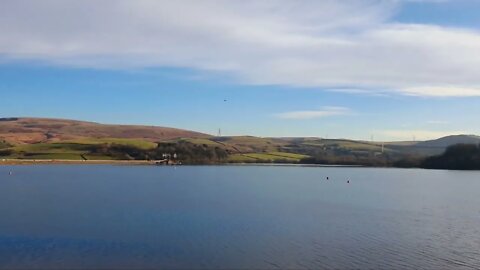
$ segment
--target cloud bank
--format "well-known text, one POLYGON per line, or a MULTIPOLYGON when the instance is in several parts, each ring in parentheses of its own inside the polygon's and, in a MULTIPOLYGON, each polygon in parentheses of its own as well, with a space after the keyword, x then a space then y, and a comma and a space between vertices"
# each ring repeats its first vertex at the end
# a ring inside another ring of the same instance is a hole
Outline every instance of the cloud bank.
POLYGON ((418 25, 394 23, 390 19, 405 1, 393 0, 310 0, 300 1, 278 0, 273 1, 183 0, 176 1, 164 0, 85 0, 81 1, 67 0, 3 0, 0 10, 0 55, 3 61, 36 60, 56 65, 83 67, 123 69, 157 67, 182 67, 224 73, 246 84, 274 84, 301 87, 357 89, 368 92, 387 92, 430 97, 480 96, 480 35, 477 31, 431 25, 418 25))

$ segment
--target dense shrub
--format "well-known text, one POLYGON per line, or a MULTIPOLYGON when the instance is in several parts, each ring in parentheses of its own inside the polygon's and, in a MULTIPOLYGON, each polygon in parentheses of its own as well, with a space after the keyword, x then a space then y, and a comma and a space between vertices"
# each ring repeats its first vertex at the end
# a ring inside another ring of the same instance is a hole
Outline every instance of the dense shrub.
POLYGON ((205 144, 200 145, 191 143, 186 141, 180 141, 175 143, 159 143, 156 149, 149 152, 151 156, 157 159, 162 159, 164 153, 172 154, 176 153, 179 160, 184 163, 189 164, 206 164, 219 163, 225 161, 228 157, 228 153, 223 149, 219 147, 210 146, 205 144))
POLYGON ((4 150, 0 150, 0 156, 9 156, 13 154, 13 151, 8 149, 2 149, 4 150))
POLYGON ((447 148, 444 154, 427 158, 422 162, 421 167, 431 169, 444 169, 467 170, 475 170, 480 169, 480 146, 471 144, 457 144, 459 145, 454 145, 447 148))

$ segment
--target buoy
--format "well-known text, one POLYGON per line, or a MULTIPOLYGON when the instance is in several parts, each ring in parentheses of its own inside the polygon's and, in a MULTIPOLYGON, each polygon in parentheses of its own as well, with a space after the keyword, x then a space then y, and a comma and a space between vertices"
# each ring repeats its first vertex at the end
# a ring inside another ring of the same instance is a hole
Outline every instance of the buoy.
POLYGON ((329 177, 325 178, 328 180, 329 180, 329 177))

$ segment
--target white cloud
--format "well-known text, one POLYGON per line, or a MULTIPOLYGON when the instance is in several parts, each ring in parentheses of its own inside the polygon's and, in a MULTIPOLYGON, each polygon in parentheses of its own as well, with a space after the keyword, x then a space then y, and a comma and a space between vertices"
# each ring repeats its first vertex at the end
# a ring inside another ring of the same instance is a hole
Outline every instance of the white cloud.
POLYGON ((234 76, 241 82, 255 84, 277 84, 303 87, 352 88, 368 91, 372 89, 417 96, 478 96, 480 61, 480 34, 475 31, 437 26, 396 24, 388 21, 403 2, 398 0, 310 0, 300 1, 278 0, 273 1, 183 0, 176 1, 164 0, 85 0, 81 1, 67 0, 3 0, 0 9, 0 52, 5 60, 32 59, 60 65, 102 68, 184 67, 207 71, 220 71, 234 76))
POLYGON ((293 119, 297 120, 322 118, 341 115, 346 115, 351 113, 350 109, 343 107, 336 107, 331 106, 327 107, 324 107, 320 110, 293 111, 289 112, 281 113, 274 115, 277 117, 283 119, 293 119))
POLYGON ((416 96, 433 97, 476 97, 480 96, 480 88, 476 88, 454 87, 430 87, 413 87, 399 90, 406 95, 416 96))
POLYGON ((470 134, 464 131, 442 130, 383 130, 375 132, 388 140, 410 141, 415 139, 416 140, 427 140, 436 139, 447 136, 451 135, 470 134))

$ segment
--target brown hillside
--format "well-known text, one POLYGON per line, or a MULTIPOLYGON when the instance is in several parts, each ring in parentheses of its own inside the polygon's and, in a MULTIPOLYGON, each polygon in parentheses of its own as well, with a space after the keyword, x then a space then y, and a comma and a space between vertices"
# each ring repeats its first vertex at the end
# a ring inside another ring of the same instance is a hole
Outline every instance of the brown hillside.
POLYGON ((86 122, 70 120, 56 119, 32 118, 0 118, 0 140, 4 140, 11 143, 31 143, 48 142, 68 140, 84 138, 121 138, 142 139, 150 141, 156 141, 183 137, 194 138, 200 138, 211 137, 209 135, 196 132, 172 128, 149 126, 123 125, 108 125, 91 122, 86 122))

